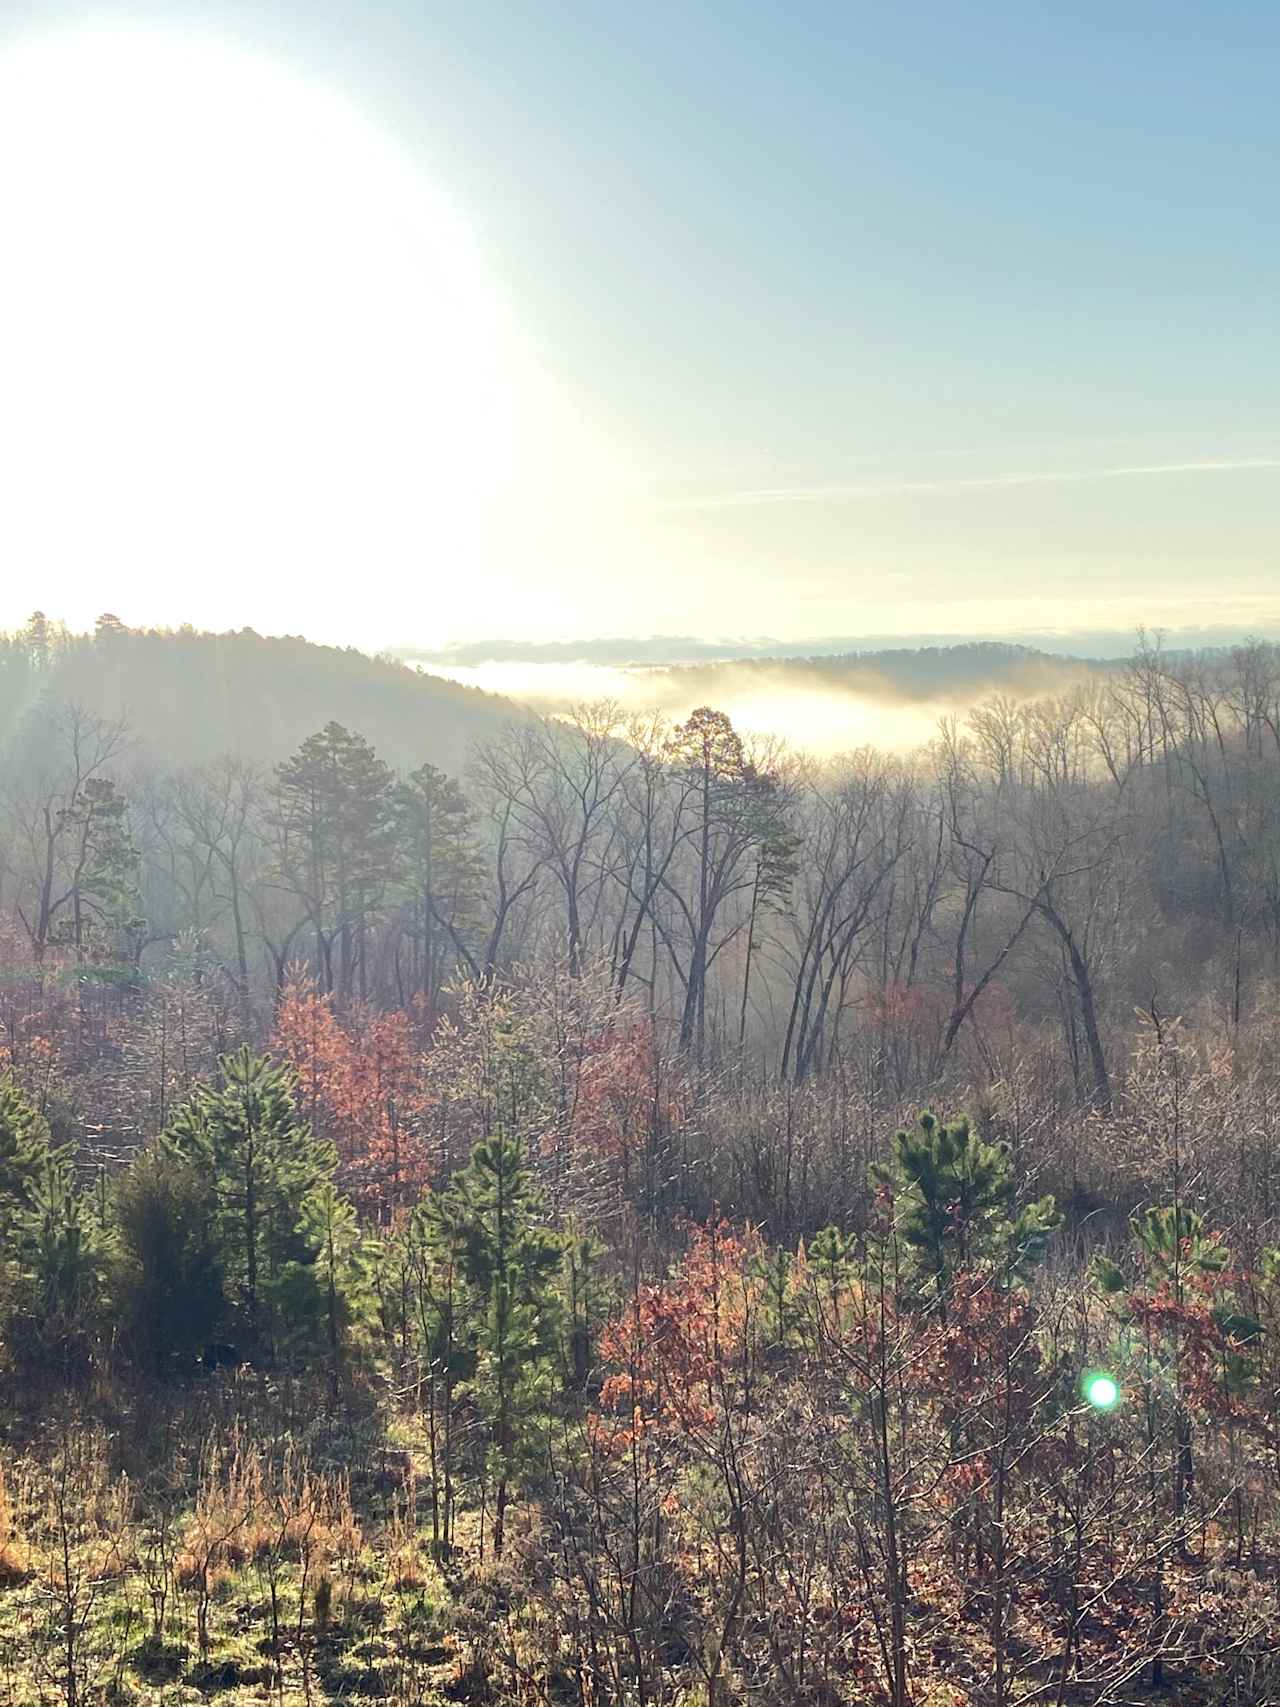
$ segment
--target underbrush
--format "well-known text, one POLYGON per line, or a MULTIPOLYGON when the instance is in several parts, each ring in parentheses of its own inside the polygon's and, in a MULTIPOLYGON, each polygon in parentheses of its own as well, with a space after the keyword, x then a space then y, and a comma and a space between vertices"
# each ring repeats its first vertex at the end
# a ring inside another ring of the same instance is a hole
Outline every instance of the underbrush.
MULTIPOLYGON (((132 1441, 85 1412, 0 1453, 0 1707, 179 1707, 384 1702, 406 1707, 467 1703, 507 1707, 595 1707, 644 1699, 655 1707, 721 1707, 808 1702, 815 1707, 883 1707, 889 1700, 876 1664, 875 1608, 836 1550, 838 1513, 812 1532, 814 1546, 750 1566, 777 1584, 773 1601, 727 1611, 722 1595, 727 1525, 708 1483, 687 1475, 663 1496, 673 1548, 653 1606, 653 1662, 633 1671, 623 1635, 634 1581, 612 1535, 566 1534, 553 1478, 512 1508, 503 1556, 494 1558, 482 1503, 460 1508, 448 1549, 433 1543, 421 1418, 387 1411, 378 1424, 323 1414, 332 1397, 316 1391, 309 1428, 298 1439, 278 1429, 282 1394, 269 1378, 241 1373, 197 1392, 152 1394, 152 1435, 170 1450, 144 1465, 132 1441), (806 1672, 789 1692, 770 1665, 787 1648, 802 1601, 813 1632, 806 1672), (734 1664, 712 1664, 716 1630, 733 1630, 734 1664), (211 1413, 232 1418, 226 1432, 200 1432, 211 1413)), ((992 1692, 990 1597, 975 1575, 960 1593, 941 1539, 934 1560, 912 1567, 913 1707, 1024 1707, 1041 1700, 1072 1707, 1144 1699, 1197 1707, 1261 1707, 1280 1698, 1274 1589, 1268 1564, 1208 1570, 1170 1556, 1166 1580, 1164 1689, 1150 1688, 1150 1666, 1123 1685, 1091 1686, 1089 1675, 1146 1609, 1119 1596, 1078 1619, 1079 1657, 1067 1682, 1052 1657, 1056 1585, 1023 1584, 1009 1615, 1010 1649, 1028 1657, 1001 1697, 992 1692), (1021 1633, 1044 1629, 1044 1662, 1033 1662, 1021 1633)), ((1209 1552, 1230 1540, 1220 1523, 1198 1541, 1209 1552)))

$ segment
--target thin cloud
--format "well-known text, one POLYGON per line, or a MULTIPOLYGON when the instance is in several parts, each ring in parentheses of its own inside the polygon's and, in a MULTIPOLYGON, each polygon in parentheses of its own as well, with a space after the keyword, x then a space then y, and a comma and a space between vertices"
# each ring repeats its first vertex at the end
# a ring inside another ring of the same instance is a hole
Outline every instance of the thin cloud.
POLYGON ((1089 470, 1016 473, 948 480, 933 480, 855 485, 840 484, 755 489, 671 502, 660 506, 663 510, 705 510, 798 503, 842 502, 901 494, 1082 483, 1141 477, 1231 472, 1280 470, 1280 457, 1133 465, 1089 470))

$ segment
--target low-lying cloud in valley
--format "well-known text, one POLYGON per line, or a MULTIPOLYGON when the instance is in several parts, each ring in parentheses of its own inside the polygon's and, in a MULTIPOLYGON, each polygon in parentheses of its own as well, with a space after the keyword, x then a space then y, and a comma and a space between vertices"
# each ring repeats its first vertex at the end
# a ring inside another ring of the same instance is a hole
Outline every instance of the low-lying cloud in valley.
POLYGON ((584 658, 497 657, 460 662, 412 659, 428 672, 507 697, 553 716, 590 701, 613 700, 628 713, 682 720, 696 707, 709 704, 727 713, 742 732, 781 737, 792 746, 825 756, 870 744, 901 753, 932 739, 942 718, 964 713, 996 692, 1025 700, 1063 692, 1096 671, 1099 664, 1013 647, 980 644, 807 658, 744 658, 653 666, 584 658))

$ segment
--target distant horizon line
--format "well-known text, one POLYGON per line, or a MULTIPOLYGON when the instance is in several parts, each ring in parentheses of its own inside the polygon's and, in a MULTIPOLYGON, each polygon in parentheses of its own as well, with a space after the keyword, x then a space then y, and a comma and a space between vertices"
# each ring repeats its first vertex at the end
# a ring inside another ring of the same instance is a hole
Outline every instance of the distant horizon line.
MULTIPOLYGON (((545 640, 521 640, 502 637, 448 642, 442 645, 341 641, 295 629, 273 633, 248 625, 202 628, 189 622, 136 624, 115 618, 125 632, 227 638, 249 633, 265 640, 293 641, 427 666, 473 666, 491 664, 565 664, 652 667, 868 655, 896 651, 919 651, 987 647, 1088 662, 1133 657, 1145 637, 1168 652, 1211 651, 1251 643, 1280 644, 1280 602, 1259 611, 1255 620, 1211 623, 1141 623, 1095 627, 1029 626, 1002 630, 880 631, 861 634, 812 634, 793 640, 767 635, 729 637, 653 633, 545 640)), ((74 638, 91 639, 95 628, 51 617, 50 624, 74 638)), ((30 617, 8 628, 0 618, 0 633, 20 634, 30 617)))
POLYGON ((1168 650, 1201 650, 1249 643, 1280 641, 1280 611, 1265 620, 1250 624, 1136 625, 1132 628, 1020 629, 1015 631, 883 632, 864 635, 811 636, 789 641, 769 636, 739 639, 676 635, 601 636, 578 640, 524 641, 500 638, 449 643, 442 647, 395 645, 382 650, 401 661, 460 666, 512 663, 654 665, 836 656, 893 650, 951 649, 963 646, 996 646, 1066 657, 1128 657, 1137 650, 1143 634, 1168 650))

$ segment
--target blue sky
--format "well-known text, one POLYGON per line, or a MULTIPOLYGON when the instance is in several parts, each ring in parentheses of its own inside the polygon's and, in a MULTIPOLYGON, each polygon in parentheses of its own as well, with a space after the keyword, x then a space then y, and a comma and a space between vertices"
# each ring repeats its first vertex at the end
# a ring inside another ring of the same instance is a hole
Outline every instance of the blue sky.
POLYGON ((696 453, 757 438, 770 458, 794 437, 804 454, 876 453, 886 447, 933 449, 988 426, 992 441, 1169 430, 1169 410, 1209 412, 1210 431, 1274 430, 1280 326, 1274 313, 1278 244, 1274 197, 1280 127, 1273 72, 1280 61, 1280 10, 1265 6, 1039 5, 493 5, 372 7, 384 22, 363 42, 350 29, 351 8, 323 9, 287 37, 296 52, 314 35, 330 75, 367 81, 373 101, 394 100, 426 156, 471 205, 557 353, 583 385, 606 375, 620 404, 661 442, 687 411, 696 453), (799 418, 779 421, 779 399, 799 418))
MULTIPOLYGON (((1270 5, 1102 4, 497 4, 235 4, 233 0, 184 0, 126 14, 135 24, 180 19, 340 93, 464 209, 489 272, 585 437, 607 442, 625 495, 586 505, 579 535, 565 515, 521 571, 544 595, 518 608, 529 632, 707 632, 726 603, 722 631, 799 635, 890 628, 990 629, 1125 623, 1150 606, 1151 620, 1280 622, 1280 236, 1273 191, 1280 159, 1280 9, 1270 5), (615 563, 616 598, 600 595, 601 563, 615 563), (634 583, 642 560, 654 564, 643 598, 634 583)), ((442 641, 495 626, 487 600, 451 611, 442 641)), ((41 6, 25 17, 126 17, 104 8, 41 6)), ((521 572, 494 563, 492 589, 510 588, 521 572)))
MULTIPOLYGON (((975 447, 975 428, 994 445, 1145 434, 1274 432, 1280 330, 1274 310, 1279 251, 1273 189, 1280 148, 1274 69, 1280 61, 1280 9, 1258 5, 824 5, 372 5, 373 28, 353 32, 350 6, 273 9, 278 50, 309 57, 383 111, 466 201, 556 357, 585 389, 602 381, 627 420, 709 464, 722 443, 729 460, 827 457, 975 447)), ((226 12, 248 29, 259 7, 226 12)))

